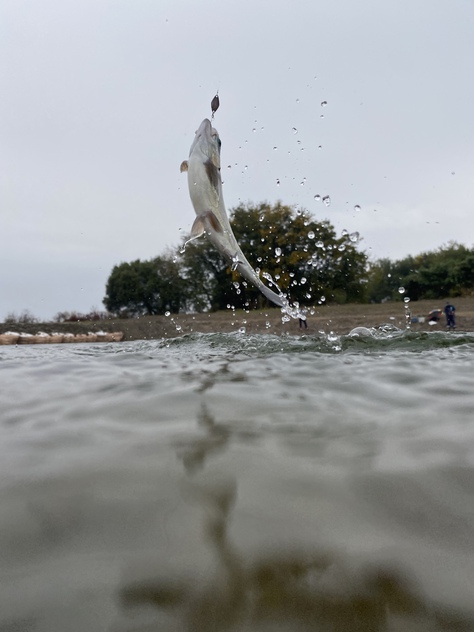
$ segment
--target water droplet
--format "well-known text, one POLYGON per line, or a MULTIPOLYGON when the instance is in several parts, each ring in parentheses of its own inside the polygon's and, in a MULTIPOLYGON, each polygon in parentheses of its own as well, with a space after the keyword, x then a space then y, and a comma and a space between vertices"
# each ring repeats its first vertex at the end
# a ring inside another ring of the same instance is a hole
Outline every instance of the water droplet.
POLYGON ((294 127, 292 128, 293 134, 297 134, 298 132, 297 128, 294 127))
POLYGON ((165 314, 166 317, 169 317, 170 316, 170 312, 168 311, 166 311, 165 314))
POLYGON ((323 203, 328 207, 330 206, 331 202, 330 196, 328 195, 322 198, 323 203))
POLYGON ((315 244, 317 248, 324 248, 324 244, 323 241, 319 240, 315 243, 315 244))
POLYGON ((276 185, 279 186, 280 186, 280 181, 278 178, 276 181, 276 185))
POLYGON ((239 282, 235 282, 237 281, 233 282, 233 285, 237 290, 240 286, 239 282))
POLYGON ((321 107, 326 107, 327 105, 327 100, 326 102, 325 100, 321 102, 321 107))
POLYGON ((259 216, 259 221, 262 222, 263 222, 265 218, 264 214, 263 214, 259 216))
POLYGON ((275 249, 275 254, 277 257, 281 256, 282 250, 281 252, 281 248, 277 247, 275 249))
POLYGON ((315 201, 321 201, 321 195, 317 194, 315 195, 314 196, 315 201))
POLYGON ((305 184, 305 180, 304 180, 300 182, 300 186, 304 186, 305 184))
POLYGON ((306 293, 305 296, 307 299, 311 299, 311 295, 310 293, 306 293))
POLYGON ((244 334, 246 333, 246 328, 244 327, 240 327, 239 329, 239 333, 244 334))
POLYGON ((405 288, 402 286, 398 288, 398 292, 401 294, 405 293, 405 288))
POLYGON ((304 277, 302 277, 300 281, 300 284, 305 284, 307 281, 308 280, 304 277))
POLYGON ((325 302, 326 300, 325 296, 323 294, 320 298, 321 303, 322 302, 325 302))
POLYGON ((252 132, 256 132, 256 128, 254 128, 253 127, 252 132))
POLYGON ((266 329, 269 329, 271 327, 271 323, 268 321, 266 321, 265 325, 266 329))
POLYGON ((308 237, 309 239, 313 239, 315 238, 315 234, 314 231, 309 231, 308 233, 308 237))
POLYGON ((361 209, 360 205, 356 204, 354 207, 354 211, 359 212, 361 209))
POLYGON ((345 250, 345 248, 346 248, 344 244, 342 244, 338 246, 338 251, 342 251, 341 252, 345 250))
POLYGON ((355 231, 356 232, 351 233, 349 237, 349 238, 352 243, 356 243, 359 241, 360 237, 360 236, 359 232, 355 231))
POLYGON ((274 146, 273 149, 275 152, 277 150, 277 146, 274 146))
POLYGON ((410 298, 408 297, 404 297, 404 301, 405 303, 409 303, 410 302, 410 298))

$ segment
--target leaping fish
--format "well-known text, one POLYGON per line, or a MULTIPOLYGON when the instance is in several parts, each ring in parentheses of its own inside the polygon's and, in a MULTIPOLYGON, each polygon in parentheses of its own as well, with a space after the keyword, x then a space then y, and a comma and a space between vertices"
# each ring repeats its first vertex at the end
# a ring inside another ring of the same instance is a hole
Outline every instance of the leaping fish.
POLYGON ((220 170, 220 156, 221 142, 217 131, 208 119, 204 119, 196 132, 187 161, 183 161, 180 168, 181 172, 187 171, 189 191, 192 203, 197 216, 192 227, 191 239, 195 239, 205 233, 216 248, 231 264, 233 270, 237 270, 241 275, 260 290, 264 296, 294 317, 298 317, 298 311, 291 308, 285 296, 276 294, 263 283, 244 255, 232 231, 224 203, 220 170))

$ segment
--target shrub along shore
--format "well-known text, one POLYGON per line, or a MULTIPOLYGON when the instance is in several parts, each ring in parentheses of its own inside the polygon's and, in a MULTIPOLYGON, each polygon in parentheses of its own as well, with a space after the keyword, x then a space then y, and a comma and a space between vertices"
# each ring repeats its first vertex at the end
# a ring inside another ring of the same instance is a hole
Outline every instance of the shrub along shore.
MULTIPOLYGON (((228 310, 211 313, 177 314, 154 316, 144 316, 132 319, 119 319, 115 318, 97 321, 53 323, 0 324, 0 334, 10 331, 36 335, 41 332, 51 335, 52 333, 81 335, 102 332, 123 332, 123 340, 156 339, 169 338, 197 332, 204 333, 235 332, 244 329, 246 333, 263 333, 280 335, 284 334, 295 335, 303 334, 316 335, 320 332, 342 334, 347 334, 356 327, 376 327, 387 323, 403 329, 406 325, 404 303, 399 301, 377 304, 321 305, 314 309, 314 315, 308 310, 308 329, 300 329, 298 319, 283 323, 279 309, 254 309, 247 312, 240 310, 228 310)), ((445 320, 444 313, 439 324, 429 325, 428 313, 435 308, 443 309, 445 301, 425 300, 409 303, 411 319, 425 317, 425 323, 415 322, 411 324, 412 331, 445 331, 445 320)), ((458 331, 474 331, 474 298, 465 297, 450 300, 456 306, 456 323, 458 331)), ((98 338, 83 341, 108 340, 99 334, 98 338)), ((75 342, 81 341, 78 337, 75 342)))

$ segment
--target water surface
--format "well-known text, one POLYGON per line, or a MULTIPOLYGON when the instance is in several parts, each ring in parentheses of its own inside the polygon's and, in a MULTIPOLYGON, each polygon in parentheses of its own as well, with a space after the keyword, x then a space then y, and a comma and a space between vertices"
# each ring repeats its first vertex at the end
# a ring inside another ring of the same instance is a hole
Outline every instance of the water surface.
POLYGON ((300 337, 234 334, 195 334, 169 340, 111 344, 0 347, 0 583, 0 631, 153 631, 403 631, 474 630, 474 334, 404 332, 388 327, 377 330, 360 330, 351 336, 300 337))

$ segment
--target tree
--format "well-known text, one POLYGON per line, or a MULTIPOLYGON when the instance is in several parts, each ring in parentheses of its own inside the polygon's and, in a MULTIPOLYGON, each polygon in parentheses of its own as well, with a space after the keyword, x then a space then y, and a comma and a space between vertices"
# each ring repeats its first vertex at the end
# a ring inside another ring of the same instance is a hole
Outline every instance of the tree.
MULTIPOLYGON (((292 301, 308 304, 320 300, 322 296, 341 302, 365 300, 365 286, 361 282, 366 273, 366 254, 357 250, 358 235, 344 234, 338 238, 332 225, 327 221, 315 222, 309 213, 278 203, 273 207, 265 203, 257 205, 241 205, 231 212, 231 226, 244 254, 256 271, 269 274, 281 290, 287 294, 292 301)), ((240 277, 206 239, 192 241, 185 248, 182 261, 182 269, 188 285, 189 295, 195 308, 225 309, 228 304, 239 305, 264 305, 268 302, 259 291, 240 277)))
POLYGON ((232 302, 228 264, 222 256, 205 237, 188 243, 180 252, 182 256, 181 261, 181 270, 186 288, 187 306, 192 310, 201 311, 225 309, 230 300, 232 302))
POLYGON ((402 299, 397 290, 402 285, 405 289, 404 296, 409 296, 411 300, 426 299, 437 299, 449 296, 456 296, 471 292, 474 284, 474 251, 468 249, 464 246, 453 242, 434 251, 422 253, 414 257, 408 256, 401 260, 392 262, 386 259, 381 260, 370 266, 369 281, 369 300, 381 300, 382 295, 386 293, 395 299, 402 299))
POLYGON ((185 287, 179 271, 179 265, 168 256, 160 256, 148 261, 137 260, 130 263, 123 263, 113 268, 106 285, 106 295, 103 301, 106 308, 111 312, 127 312, 134 316, 146 314, 163 314, 168 310, 172 312, 178 312, 185 304, 186 298, 185 287))

